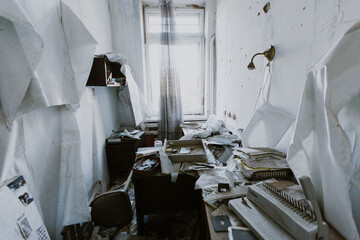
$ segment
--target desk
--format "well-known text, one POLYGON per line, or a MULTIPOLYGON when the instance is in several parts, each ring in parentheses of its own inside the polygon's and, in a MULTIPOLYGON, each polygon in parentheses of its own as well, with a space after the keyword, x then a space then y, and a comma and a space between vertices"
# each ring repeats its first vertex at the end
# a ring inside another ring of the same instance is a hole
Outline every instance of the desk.
MULTIPOLYGON (((135 195, 136 211, 138 227, 138 234, 140 235, 144 234, 144 216, 152 214, 181 211, 194 209, 198 210, 198 213, 202 231, 201 232, 201 239, 228 239, 228 232, 217 233, 214 231, 211 219, 211 213, 215 210, 202 201, 201 190, 194 190, 194 186, 197 179, 196 177, 185 174, 179 174, 176 183, 171 183, 171 175, 162 175, 159 170, 150 176, 133 176, 135 195)), ((343 239, 332 229, 330 228, 329 239, 343 239)))
MULTIPOLYGON (((205 203, 203 207, 206 215, 206 221, 207 239, 216 240, 227 240, 229 239, 228 234, 228 232, 215 232, 211 219, 212 212, 216 210, 205 203)), ((330 224, 329 226, 329 232, 328 239, 331 240, 345 240, 330 224)), ((243 223, 241 221, 241 224, 237 225, 243 227, 248 227, 243 223)))
POLYGON ((241 227, 246 227, 246 225, 238 219, 238 217, 229 209, 228 209, 226 205, 221 206, 222 210, 221 214, 214 208, 207 204, 203 201, 203 213, 206 218, 205 227, 207 231, 207 239, 218 240, 227 240, 229 239, 228 235, 228 231, 222 232, 215 232, 211 218, 213 214, 216 215, 224 215, 228 216, 232 226, 241 227))
POLYGON ((179 174, 176 183, 171 182, 171 175, 161 175, 160 171, 150 176, 144 176, 134 175, 133 178, 135 194, 136 213, 138 228, 138 233, 141 235, 144 231, 144 215, 170 212, 174 212, 194 209, 198 210, 199 216, 201 216, 201 210, 200 205, 202 201, 201 190, 194 190, 195 183, 198 178, 185 174, 179 174))
POLYGON ((206 221, 207 237, 208 235, 207 239, 218 240, 228 240, 228 232, 215 232, 211 219, 211 213, 212 213, 214 209, 205 203, 203 205, 206 216, 206 221))

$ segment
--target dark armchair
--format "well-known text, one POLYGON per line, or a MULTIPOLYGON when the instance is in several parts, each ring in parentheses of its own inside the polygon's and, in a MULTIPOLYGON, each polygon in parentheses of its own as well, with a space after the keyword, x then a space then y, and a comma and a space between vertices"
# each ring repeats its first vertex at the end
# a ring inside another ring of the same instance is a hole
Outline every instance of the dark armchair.
POLYGON ((131 222, 133 215, 133 211, 131 203, 127 192, 130 181, 132 175, 132 171, 131 171, 123 189, 116 190, 103 193, 94 197, 90 204, 91 210, 91 216, 93 221, 95 225, 99 226, 108 227, 121 227, 125 226, 131 222))

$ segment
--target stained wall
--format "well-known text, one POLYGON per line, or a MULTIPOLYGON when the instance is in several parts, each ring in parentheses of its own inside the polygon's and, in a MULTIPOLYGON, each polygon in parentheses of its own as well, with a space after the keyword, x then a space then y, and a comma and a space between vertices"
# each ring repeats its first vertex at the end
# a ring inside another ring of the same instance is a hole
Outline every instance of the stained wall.
POLYGON ((225 110, 237 116, 235 123, 239 128, 245 128, 257 108, 266 99, 271 104, 295 117, 297 111, 307 74, 311 68, 320 58, 345 31, 360 19, 360 3, 354 0, 348 1, 335 0, 297 1, 273 0, 275 1, 255 1, 217 0, 216 32, 217 56, 217 98, 216 114, 222 114, 225 110), (255 53, 262 52, 268 49, 270 45, 274 45, 276 49, 276 55, 271 67, 271 75, 267 78, 268 71, 265 67, 266 62, 262 56, 255 57, 254 62, 257 69, 250 71, 246 68, 255 53), (269 91, 260 92, 265 80, 270 81, 269 91), (262 10, 266 2, 270 2, 270 10, 266 13, 262 10))

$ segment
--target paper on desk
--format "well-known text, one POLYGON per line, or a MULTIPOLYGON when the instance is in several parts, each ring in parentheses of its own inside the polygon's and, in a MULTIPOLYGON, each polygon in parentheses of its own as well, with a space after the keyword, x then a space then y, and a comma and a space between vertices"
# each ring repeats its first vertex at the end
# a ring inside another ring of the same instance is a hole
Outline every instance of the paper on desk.
POLYGON ((200 171, 198 172, 200 176, 196 182, 195 185, 195 189, 201 189, 211 191, 217 190, 218 188, 218 183, 229 183, 229 181, 225 173, 226 169, 226 167, 220 167, 222 168, 212 169, 213 170, 200 171))
POLYGON ((228 191, 214 194, 209 195, 204 198, 204 201, 211 201, 227 199, 240 198, 238 197, 246 196, 247 192, 247 186, 239 186, 232 188, 228 191))
POLYGON ((153 148, 145 149, 141 149, 139 148, 137 152, 137 159, 139 159, 145 156, 148 156, 158 153, 158 152, 160 148, 155 148, 155 147, 153 148))
POLYGON ((212 135, 210 134, 213 133, 209 130, 197 130, 199 131, 195 131, 180 138, 180 140, 184 140, 199 139, 197 138, 203 139, 212 135))
POLYGON ((237 140, 238 140, 237 136, 233 135, 217 135, 207 138, 207 142, 210 144, 223 145, 233 145, 233 142, 237 140))
POLYGON ((161 172, 164 174, 168 174, 172 173, 174 169, 173 165, 171 161, 168 157, 166 153, 165 153, 163 149, 161 149, 159 150, 160 158, 161 168, 161 172))
POLYGON ((208 161, 206 162, 211 163, 216 163, 216 160, 214 156, 207 147, 206 150, 207 159, 208 161))
POLYGON ((179 152, 179 154, 189 154, 191 151, 191 147, 182 147, 179 152))

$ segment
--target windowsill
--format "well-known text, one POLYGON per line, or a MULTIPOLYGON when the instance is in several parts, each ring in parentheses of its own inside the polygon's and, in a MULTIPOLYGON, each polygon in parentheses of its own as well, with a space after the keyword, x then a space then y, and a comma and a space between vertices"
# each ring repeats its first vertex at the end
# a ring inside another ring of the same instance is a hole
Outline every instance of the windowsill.
MULTIPOLYGON (((183 120, 186 121, 206 121, 208 118, 208 116, 204 115, 184 115, 183 120)), ((144 121, 146 122, 144 123, 151 123, 158 122, 158 116, 152 116, 144 121)))

